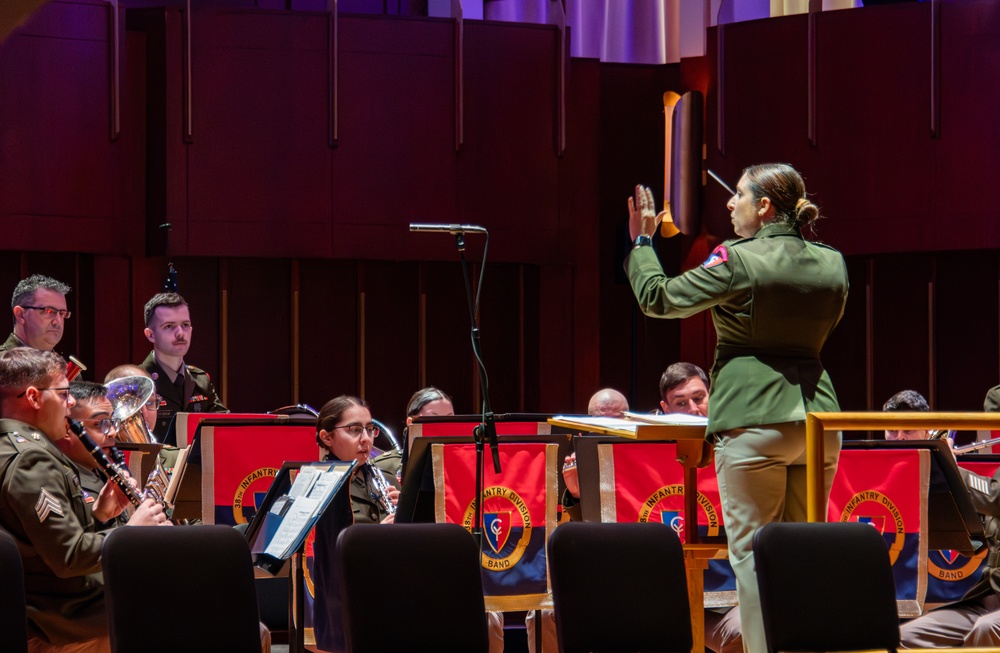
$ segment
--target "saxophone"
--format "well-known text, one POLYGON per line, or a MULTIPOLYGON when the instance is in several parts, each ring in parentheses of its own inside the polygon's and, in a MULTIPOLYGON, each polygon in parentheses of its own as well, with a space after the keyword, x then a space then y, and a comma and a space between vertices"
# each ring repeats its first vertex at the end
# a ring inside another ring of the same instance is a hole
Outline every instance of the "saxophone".
POLYGON ((391 486, 382 473, 371 461, 365 463, 367 467, 367 474, 376 488, 369 493, 372 499, 377 501, 383 511, 388 515, 395 515, 397 508, 389 497, 389 490, 391 486))

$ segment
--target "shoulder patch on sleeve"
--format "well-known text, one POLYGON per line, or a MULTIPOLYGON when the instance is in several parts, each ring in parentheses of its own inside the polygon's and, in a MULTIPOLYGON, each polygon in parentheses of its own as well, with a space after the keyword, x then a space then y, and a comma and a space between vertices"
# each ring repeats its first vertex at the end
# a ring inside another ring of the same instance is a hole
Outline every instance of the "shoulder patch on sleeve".
POLYGON ((703 262, 702 266, 705 268, 711 268, 722 264, 728 262, 728 250, 724 245, 720 245, 715 248, 707 259, 703 262))
POLYGON ((59 501, 56 497, 49 493, 46 489, 42 488, 37 502, 35 508, 40 523, 44 522, 50 514, 55 514, 61 517, 64 516, 63 510, 59 501))

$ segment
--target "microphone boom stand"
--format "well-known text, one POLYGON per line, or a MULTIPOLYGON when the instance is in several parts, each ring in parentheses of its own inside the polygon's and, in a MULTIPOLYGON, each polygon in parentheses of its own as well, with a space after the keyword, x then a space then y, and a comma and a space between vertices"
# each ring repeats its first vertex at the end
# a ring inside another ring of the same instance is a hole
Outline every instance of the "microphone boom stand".
MULTIPOLYGON (((484 480, 483 476, 485 444, 488 440, 492 456, 494 472, 498 475, 501 471, 495 420, 489 397, 488 378, 481 354, 480 333, 477 317, 478 301, 474 301, 465 249, 464 233, 455 232, 456 246, 460 256, 471 325, 471 343, 478 370, 482 395, 481 423, 473 429, 476 452, 476 504, 472 534, 482 548, 482 537, 484 480)), ((485 266, 485 250, 483 264, 485 266)))

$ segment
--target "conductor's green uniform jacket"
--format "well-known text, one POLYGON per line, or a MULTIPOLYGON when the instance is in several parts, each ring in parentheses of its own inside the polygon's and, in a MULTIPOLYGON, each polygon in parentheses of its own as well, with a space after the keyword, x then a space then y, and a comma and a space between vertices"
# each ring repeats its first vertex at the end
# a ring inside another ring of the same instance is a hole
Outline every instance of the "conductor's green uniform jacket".
POLYGON ((625 265, 632 288, 644 313, 651 317, 683 318, 711 308, 718 344, 712 370, 708 435, 737 428, 804 420, 808 411, 840 411, 835 392, 819 357, 822 346, 842 316, 848 290, 848 276, 843 256, 831 247, 806 241, 797 228, 771 222, 760 229, 754 237, 729 241, 714 250, 711 256, 700 266, 671 279, 666 276, 652 247, 644 246, 633 249, 625 265))

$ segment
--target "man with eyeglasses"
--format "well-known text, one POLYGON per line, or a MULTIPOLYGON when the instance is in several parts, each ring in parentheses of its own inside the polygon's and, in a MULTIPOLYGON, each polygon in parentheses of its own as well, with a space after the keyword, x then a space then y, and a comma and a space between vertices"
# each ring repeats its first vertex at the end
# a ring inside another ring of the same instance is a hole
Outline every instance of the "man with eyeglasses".
POLYGON ((52 351, 61 340, 64 328, 64 321, 70 317, 71 313, 68 309, 65 296, 72 289, 66 284, 41 274, 34 274, 16 284, 11 303, 13 315, 13 332, 0 347, 0 352, 14 348, 26 346, 46 351, 52 351))
POLYGON ((153 350, 140 365, 153 379, 160 402, 155 433, 168 438, 168 424, 177 412, 229 412, 219 398, 207 372, 199 368, 186 364, 184 358, 190 347, 193 329, 188 304, 178 293, 159 293, 147 302, 144 308, 145 329, 144 334, 153 345, 153 350))
MULTIPOLYGON (((70 417, 82 423, 91 440, 100 447, 107 456, 111 457, 117 432, 116 426, 112 419, 113 410, 110 401, 106 398, 106 387, 97 383, 85 381, 74 381, 69 384, 69 390, 76 403, 70 410, 70 417)), ((71 434, 57 441, 56 445, 73 463, 79 476, 84 502, 90 505, 94 504, 106 482, 97 470, 97 465, 93 456, 75 435, 71 434)), ((128 519, 127 510, 110 520, 97 522, 97 530, 104 530, 125 524, 128 519)))
MULTIPOLYGON (((67 418, 76 404, 65 375, 66 361, 56 353, 19 346, 0 355, 0 466, 0 525, 16 540, 24 566, 25 589, 31 651, 110 651, 104 603, 100 553, 105 534, 95 531, 95 520, 107 521, 120 513, 130 502, 112 482, 105 485, 91 505, 85 502, 73 463, 54 444, 67 436, 67 418)), ((140 506, 129 520, 128 525, 157 525, 167 521, 161 507, 148 500, 140 506)))

